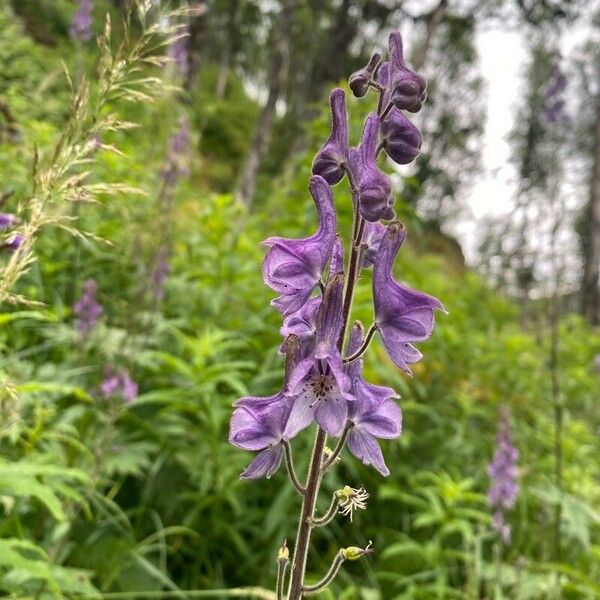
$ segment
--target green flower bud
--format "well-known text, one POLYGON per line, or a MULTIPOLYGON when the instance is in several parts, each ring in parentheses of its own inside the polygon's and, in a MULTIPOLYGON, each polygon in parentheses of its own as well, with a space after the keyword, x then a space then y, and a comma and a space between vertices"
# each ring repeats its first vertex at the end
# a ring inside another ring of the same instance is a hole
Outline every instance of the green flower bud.
POLYGON ((342 557, 346 560, 354 561, 359 559, 363 556, 369 554, 373 552, 372 548, 372 544, 370 541, 366 548, 354 547, 355 546, 345 548, 341 550, 342 557))

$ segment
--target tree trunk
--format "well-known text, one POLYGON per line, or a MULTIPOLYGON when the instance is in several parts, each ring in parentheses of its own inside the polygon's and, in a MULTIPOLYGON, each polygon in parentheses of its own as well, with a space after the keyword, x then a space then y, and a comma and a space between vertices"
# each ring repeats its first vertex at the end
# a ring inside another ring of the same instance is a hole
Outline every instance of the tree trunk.
POLYGON ((193 7, 197 5, 198 13, 192 16, 189 23, 188 58, 188 62, 185 83, 185 88, 188 92, 193 90, 197 82, 200 69, 202 45, 206 25, 207 11, 204 5, 194 2, 193 7))
POLYGON ((596 116, 594 128, 594 140, 593 163, 590 185, 589 198, 586 214, 585 231, 583 243, 582 310, 582 312, 589 322, 594 325, 600 324, 600 97, 596 102, 596 116))
POLYGON ((272 55, 267 78, 268 90, 267 102, 261 111, 246 160, 243 166, 235 195, 235 200, 251 206, 254 195, 258 173, 265 153, 270 143, 275 122, 276 110, 276 105, 284 89, 288 76, 290 52, 290 37, 294 14, 297 0, 288 0, 282 7, 274 35, 275 45, 272 55))
POLYGON ((427 56, 435 38, 438 28, 442 23, 446 14, 447 4, 447 0, 440 0, 439 4, 428 14, 424 17, 426 21, 426 30, 424 39, 422 43, 418 48, 412 61, 412 68, 417 72, 421 70, 425 64, 427 56))

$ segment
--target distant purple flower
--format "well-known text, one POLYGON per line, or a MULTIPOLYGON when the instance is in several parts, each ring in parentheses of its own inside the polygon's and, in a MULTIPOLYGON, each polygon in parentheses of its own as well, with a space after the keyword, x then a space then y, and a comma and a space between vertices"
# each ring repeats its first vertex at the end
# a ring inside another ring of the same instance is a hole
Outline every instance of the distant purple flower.
POLYGON ((0 231, 3 230, 10 229, 14 225, 16 221, 16 217, 14 214, 6 213, 0 213, 0 231))
MULTIPOLYGON (((384 477, 390 474, 385 462, 376 438, 391 439, 399 437, 401 433, 402 423, 402 416, 400 408, 393 398, 399 397, 393 389, 368 383, 362 376, 363 359, 357 359, 345 368, 351 381, 351 393, 355 400, 348 404, 349 408, 348 418, 354 424, 348 435, 348 449, 365 464, 374 466, 384 477)), ((358 350, 363 342, 364 335, 361 323, 356 323, 351 333, 348 351, 350 355, 358 350)))
POLYGON ((92 14, 94 7, 93 0, 75 0, 78 6, 73 16, 69 30, 69 33, 72 39, 86 42, 91 40, 93 36, 92 27, 92 14))
POLYGON ((322 177, 315 176, 311 178, 309 187, 315 203, 319 218, 319 227, 316 233, 308 238, 290 239, 279 237, 270 237, 262 243, 269 248, 264 260, 262 272, 265 283, 280 295, 271 304, 284 315, 294 313, 305 304, 320 281, 330 257, 336 237, 336 221, 332 194, 328 184, 322 177))
POLYGON ((80 298, 73 306, 73 311, 78 318, 76 322, 76 327, 80 334, 85 338, 93 330, 97 323, 98 319, 103 312, 103 307, 97 301, 97 293, 98 287, 96 281, 92 279, 88 279, 84 284, 83 288, 83 292, 80 298))
POLYGON ((434 324, 434 310, 446 311, 440 301, 433 297, 405 286, 395 281, 392 272, 394 260, 406 236, 406 230, 400 222, 392 222, 382 240, 374 262, 373 285, 373 295, 375 311, 375 325, 380 334, 388 354, 395 364, 407 373, 411 375, 410 365, 421 359, 422 355, 412 344, 430 338, 434 324))
POLYGON ((188 72, 189 64, 189 44, 190 42, 189 29, 186 25, 179 33, 179 37, 170 45, 168 52, 168 56, 178 71, 181 76, 185 76, 188 72))
POLYGON ((164 297, 164 285, 170 271, 170 267, 168 261, 167 250, 165 246, 161 246, 156 256, 154 268, 152 276, 152 294, 156 302, 159 303, 164 297))
POLYGON ((178 182, 189 175, 189 150, 190 138, 189 123, 186 118, 182 118, 180 122, 179 129, 170 138, 168 144, 168 153, 165 165, 161 172, 161 176, 166 185, 171 188, 175 187, 178 182))
POLYGON ((600 373, 600 353, 598 354, 596 354, 594 358, 594 363, 595 369, 597 373, 600 373))
POLYGON ((120 395, 127 404, 132 401, 138 396, 138 385, 131 377, 128 371, 125 369, 118 371, 112 367, 108 367, 105 372, 105 377, 101 384, 101 392, 104 398, 116 397, 120 395))
POLYGON ((516 480, 518 472, 517 461, 519 454, 511 439, 509 416, 506 407, 501 408, 499 429, 496 439, 496 447, 493 460, 487 470, 491 482, 487 497, 488 504, 494 510, 493 525, 494 529, 500 534, 504 544, 510 543, 511 531, 510 525, 505 522, 505 512, 514 507, 519 488, 516 480))
POLYGON ((1 247, 9 252, 13 252, 19 249, 23 243, 24 239, 24 236, 20 234, 15 234, 10 237, 1 247))
POLYGON ((566 102, 564 97, 564 93, 567 87, 568 81, 558 62, 556 62, 553 67, 549 84, 544 95, 544 104, 543 113, 546 120, 551 124, 564 123, 568 122, 568 117, 565 111, 566 106, 566 102))

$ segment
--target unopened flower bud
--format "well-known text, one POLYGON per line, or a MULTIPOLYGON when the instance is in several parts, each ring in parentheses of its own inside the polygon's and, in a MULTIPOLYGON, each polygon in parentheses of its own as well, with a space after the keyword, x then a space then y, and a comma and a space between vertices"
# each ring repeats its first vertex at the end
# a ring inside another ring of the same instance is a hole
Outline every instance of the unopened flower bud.
POLYGON ((373 77, 374 72, 378 65, 381 59, 381 55, 375 52, 366 66, 350 75, 349 80, 349 86, 355 97, 360 98, 364 97, 367 93, 373 77))
POLYGON ((277 558, 278 562, 283 562, 287 563, 289 560, 289 550, 287 546, 287 540, 284 540, 283 544, 282 545, 279 549, 277 558))
POLYGON ((354 546, 345 548, 340 551, 344 559, 352 561, 360 559, 363 555, 371 554, 373 551, 372 547, 372 543, 370 540, 369 543, 365 548, 355 547, 354 546))

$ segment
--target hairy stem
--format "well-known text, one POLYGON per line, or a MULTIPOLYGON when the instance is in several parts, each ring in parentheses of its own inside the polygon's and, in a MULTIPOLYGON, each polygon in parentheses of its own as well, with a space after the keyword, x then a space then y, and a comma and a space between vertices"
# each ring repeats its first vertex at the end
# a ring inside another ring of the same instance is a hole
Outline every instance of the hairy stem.
POLYGON ((325 589, 333 580, 339 571, 341 566, 345 560, 341 550, 340 550, 331 565, 326 575, 316 584, 309 586, 303 586, 302 591, 307 594, 317 593, 325 589))
POLYGON ((322 473, 326 472, 332 467, 336 460, 338 456, 344 448, 347 438, 349 432, 353 426, 353 422, 349 421, 346 424, 338 442, 332 453, 322 467, 322 473))
POLYGON ((329 508, 325 514, 325 515, 319 518, 315 518, 311 520, 311 525, 314 527, 320 527, 324 526, 328 524, 334 519, 338 512, 339 508, 339 502, 334 492, 332 497, 332 501, 329 508))
POLYGON ((304 487, 300 483, 297 477, 294 466, 293 462, 292 453, 291 447, 288 441, 281 441, 284 448, 287 470, 291 481, 294 486, 298 492, 302 495, 304 495, 306 491, 304 487))
MULTIPOLYGON (((315 438, 306 485, 294 552, 288 595, 288 600, 301 600, 309 546, 312 527, 311 522, 314 518, 314 512, 322 475, 322 460, 326 439, 326 433, 319 426, 315 438)), ((338 350, 342 350, 350 314, 353 296, 359 268, 359 261, 360 245, 364 229, 364 221, 358 211, 358 203, 357 192, 352 192, 355 208, 350 262, 343 306, 343 324, 338 343, 338 350)))

